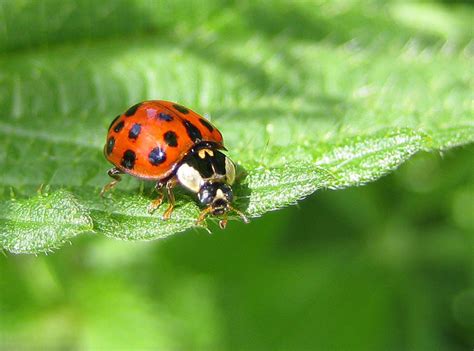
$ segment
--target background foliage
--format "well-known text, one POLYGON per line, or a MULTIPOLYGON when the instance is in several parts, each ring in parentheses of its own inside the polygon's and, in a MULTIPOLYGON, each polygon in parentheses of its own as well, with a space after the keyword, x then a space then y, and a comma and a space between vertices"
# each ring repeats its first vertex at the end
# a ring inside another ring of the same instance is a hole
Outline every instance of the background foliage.
POLYGON ((146 210, 151 188, 129 178, 106 202, 96 195, 106 181, 105 171, 109 167, 102 154, 105 131, 114 115, 140 100, 158 98, 176 101, 211 115, 224 134, 231 156, 246 172, 235 191, 238 206, 254 217, 290 204, 322 188, 340 188, 367 183, 389 172, 420 150, 440 150, 467 143, 474 139, 472 120, 472 46, 468 29, 470 8, 460 6, 451 10, 435 4, 419 5, 404 3, 297 2, 293 1, 248 3, 206 2, 113 1, 96 4, 81 0, 70 4, 52 0, 2 2, 0 44, 5 54, 1 57, 0 105, 4 114, 0 123, 2 138, 0 199, 1 247, 15 253, 51 252, 78 234, 92 232, 122 239, 156 239, 182 231, 194 225, 199 209, 187 194, 180 194, 178 207, 171 221, 161 222, 160 212, 150 216, 146 210), (413 22, 412 13, 420 14, 413 22))
POLYGON ((157 243, 125 243, 104 239, 100 234, 123 239, 154 239, 191 227, 198 210, 185 193, 179 194, 180 207, 172 221, 165 223, 145 213, 150 187, 129 179, 105 202, 96 197, 108 167, 101 154, 105 131, 113 116, 138 100, 157 98, 173 100, 210 115, 223 132, 232 157, 248 172, 238 189, 239 205, 254 217, 289 204, 322 188, 343 188, 376 180, 421 150, 443 150, 472 141, 472 7, 462 4, 394 2, 292 2, 148 1, 70 2, 50 1, 0 1, 0 135, 0 244, 10 252, 23 253, 52 251, 80 233, 87 234, 50 256, 31 257, 6 255, 0 259, 0 342, 7 348, 111 349, 116 348, 285 350, 290 349, 464 349, 472 346, 472 301, 473 188, 472 147, 438 155, 420 155, 395 174, 367 187, 336 192, 319 192, 295 207, 267 214, 248 225, 232 222, 228 230, 209 236, 201 229, 157 243))

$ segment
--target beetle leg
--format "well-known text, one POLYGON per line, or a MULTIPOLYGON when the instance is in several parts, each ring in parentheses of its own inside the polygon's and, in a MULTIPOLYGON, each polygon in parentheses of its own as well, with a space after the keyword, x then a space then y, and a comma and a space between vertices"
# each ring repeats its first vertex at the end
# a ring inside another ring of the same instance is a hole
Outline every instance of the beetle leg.
POLYGON ((152 201, 148 207, 148 211, 150 214, 160 207, 163 202, 164 196, 163 187, 164 187, 166 183, 161 183, 163 182, 158 181, 155 186, 155 190, 156 190, 158 194, 157 198, 152 201))
POLYGON ((109 176, 114 179, 103 187, 100 193, 100 195, 102 198, 104 194, 108 191, 112 189, 117 183, 121 181, 121 179, 120 175, 124 173, 120 170, 117 168, 116 167, 109 169, 108 172, 107 172, 109 176))
POLYGON ((227 217, 227 212, 224 216, 224 218, 219 221, 219 226, 221 229, 225 229, 227 225, 228 220, 227 217))
POLYGON ((201 211, 199 216, 196 222, 197 225, 202 225, 206 218, 208 214, 212 211, 212 207, 210 205, 203 210, 201 211))
POLYGON ((249 222, 248 218, 246 217, 244 213, 237 209, 229 205, 229 209, 232 211, 233 211, 239 215, 243 221, 244 223, 248 224, 249 222))
POLYGON ((169 204, 167 209, 166 210, 163 215, 163 220, 168 220, 170 217, 173 211, 175 204, 175 199, 174 194, 172 189, 176 186, 177 182, 175 178, 171 178, 166 184, 166 193, 169 204))

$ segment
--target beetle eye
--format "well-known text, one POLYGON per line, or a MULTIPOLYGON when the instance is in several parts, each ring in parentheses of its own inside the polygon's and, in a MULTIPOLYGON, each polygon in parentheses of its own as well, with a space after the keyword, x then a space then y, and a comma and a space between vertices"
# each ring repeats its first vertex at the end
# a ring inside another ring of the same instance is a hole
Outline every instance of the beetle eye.
POLYGON ((212 191, 212 188, 210 184, 206 184, 202 186, 198 194, 199 201, 200 201, 202 205, 209 205, 212 201, 215 195, 212 191))
POLYGON ((222 188, 222 190, 228 202, 232 202, 233 200, 233 193, 231 187, 225 184, 224 184, 222 188))

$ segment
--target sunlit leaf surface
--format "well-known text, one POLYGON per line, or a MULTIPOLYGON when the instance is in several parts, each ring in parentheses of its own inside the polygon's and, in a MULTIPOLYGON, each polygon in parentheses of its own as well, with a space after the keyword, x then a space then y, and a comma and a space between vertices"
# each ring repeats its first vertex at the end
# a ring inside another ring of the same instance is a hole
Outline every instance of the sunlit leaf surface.
POLYGON ((152 198, 151 187, 130 179, 123 182, 104 200, 97 195, 108 179, 106 171, 109 167, 102 154, 106 130, 113 117, 140 100, 159 99, 176 101, 210 117, 223 133, 230 157, 241 167, 242 176, 235 190, 237 206, 251 218, 293 204, 321 188, 339 189, 371 182, 393 170, 417 152, 443 150, 472 142, 474 138, 472 102, 472 42, 469 36, 470 17, 454 12, 445 12, 449 26, 433 19, 417 5, 369 3, 367 8, 332 2, 317 5, 304 2, 278 2, 225 5, 215 2, 109 1, 92 5, 87 2, 30 1, 0 3, 0 233, 0 247, 15 253, 50 252, 80 233, 95 233, 126 240, 152 240, 194 227, 199 208, 189 193, 177 192, 178 206, 170 221, 161 221, 162 208, 151 216, 146 207, 152 198), (413 22, 414 12, 422 14, 413 22))

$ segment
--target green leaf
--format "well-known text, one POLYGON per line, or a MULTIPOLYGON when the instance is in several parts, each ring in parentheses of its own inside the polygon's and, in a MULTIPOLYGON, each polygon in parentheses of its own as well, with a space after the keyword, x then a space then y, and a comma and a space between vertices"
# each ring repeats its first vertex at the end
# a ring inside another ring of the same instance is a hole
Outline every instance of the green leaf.
POLYGON ((93 223, 87 211, 72 194, 64 190, 59 190, 51 194, 40 194, 29 199, 16 201, 16 200, 7 201, 0 204, 0 223, 2 227, 2 233, 0 240, 1 247, 11 252, 17 253, 43 251, 50 251, 64 244, 77 234, 87 232, 92 230, 93 223))
POLYGON ((50 252, 80 233, 91 232, 125 240, 151 240, 177 233, 193 227, 200 210, 192 196, 182 191, 177 192, 177 208, 169 222, 161 221, 162 207, 153 216, 147 212, 152 186, 127 178, 104 200, 97 195, 108 180, 106 171, 109 167, 102 154, 106 130, 113 117, 138 101, 149 99, 162 99, 176 101, 203 114, 208 114, 223 133, 230 157, 239 164, 242 175, 235 189, 237 207, 251 218, 290 205, 322 188, 337 189, 365 184, 380 178, 420 151, 444 150, 474 141, 474 127, 472 109, 472 39, 470 29, 471 7, 446 8, 439 4, 371 3, 364 5, 340 2, 307 4, 303 2, 274 1, 233 5, 219 2, 155 2, 135 0, 102 2, 93 6, 86 0, 67 5, 63 1, 29 1, 0 3, 0 168, 0 244, 3 249, 17 253, 50 252), (411 19, 415 15, 430 26, 411 26, 411 19), (38 195, 40 186, 47 190, 38 195))

